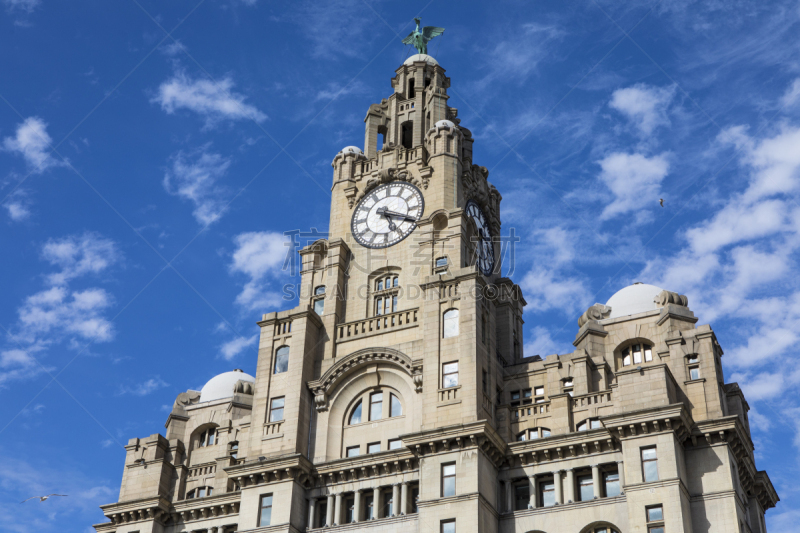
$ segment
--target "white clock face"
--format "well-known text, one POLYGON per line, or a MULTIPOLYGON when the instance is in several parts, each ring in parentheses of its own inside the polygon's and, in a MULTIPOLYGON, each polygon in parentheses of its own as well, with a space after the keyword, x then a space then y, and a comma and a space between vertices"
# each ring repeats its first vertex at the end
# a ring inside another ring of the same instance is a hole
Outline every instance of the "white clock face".
POLYGON ((493 238, 486 218, 482 210, 474 200, 469 200, 466 206, 467 215, 473 220, 478 230, 479 238, 477 249, 479 267, 482 273, 487 276, 492 275, 495 263, 493 238))
POLYGON ((351 230, 357 242, 368 248, 383 248, 391 246, 406 238, 415 228, 424 211, 424 202, 421 192, 411 184, 397 181, 379 186, 363 198, 356 207, 351 222, 351 230))

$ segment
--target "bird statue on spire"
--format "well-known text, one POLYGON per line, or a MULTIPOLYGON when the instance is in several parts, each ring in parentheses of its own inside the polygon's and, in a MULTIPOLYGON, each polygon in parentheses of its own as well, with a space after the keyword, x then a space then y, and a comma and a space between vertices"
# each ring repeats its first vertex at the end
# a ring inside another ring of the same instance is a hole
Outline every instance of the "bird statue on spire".
POLYGON ((435 37, 443 34, 445 30, 444 28, 429 26, 421 29, 420 26, 421 18, 415 18, 416 26, 415 30, 410 33, 406 38, 402 40, 402 44, 411 44, 416 48, 419 54, 427 54, 427 43, 435 37))

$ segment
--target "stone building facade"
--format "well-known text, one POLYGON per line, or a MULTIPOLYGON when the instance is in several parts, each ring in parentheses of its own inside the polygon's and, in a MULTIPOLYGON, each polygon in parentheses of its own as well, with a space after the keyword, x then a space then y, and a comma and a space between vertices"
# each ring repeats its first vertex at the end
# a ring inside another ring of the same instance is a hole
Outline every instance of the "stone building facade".
POLYGON ((698 326, 685 296, 640 283, 621 289, 605 305, 595 304, 580 317, 572 353, 526 357, 521 352, 524 298, 518 285, 501 275, 500 194, 487 180, 488 170, 472 163, 472 136, 448 104, 449 77, 432 57, 416 54, 396 70, 390 97, 368 107, 364 150, 349 146, 334 156, 329 236, 302 248, 300 302, 296 308, 262 315, 256 377, 235 370, 212 378, 201 391, 180 393, 166 422, 166 433, 129 440, 119 500, 101 508, 110 521, 93 527, 100 533, 259 532, 341 531, 471 533, 766 533, 764 513, 779 500, 766 472, 756 469, 745 398, 737 385, 723 381, 722 349, 710 325, 698 326))

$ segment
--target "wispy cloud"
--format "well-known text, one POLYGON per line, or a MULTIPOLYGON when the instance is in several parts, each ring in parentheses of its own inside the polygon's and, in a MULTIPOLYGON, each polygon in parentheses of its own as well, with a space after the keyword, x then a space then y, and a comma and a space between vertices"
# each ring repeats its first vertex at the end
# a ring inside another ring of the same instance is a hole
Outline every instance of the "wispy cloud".
POLYGON ((284 273, 282 269, 288 249, 286 237, 280 233, 272 232, 248 232, 236 236, 234 240, 236 245, 229 268, 232 273, 243 273, 249 278, 240 293, 236 298, 236 303, 248 311, 261 310, 280 305, 283 301, 280 293, 273 290, 270 282, 284 273))
POLYGON ((597 163, 602 167, 599 178, 610 190, 614 197, 611 203, 606 206, 601 214, 601 218, 606 220, 641 209, 644 202, 654 205, 658 202, 661 196, 660 185, 669 172, 669 164, 667 154, 649 157, 639 153, 628 153, 616 152, 608 155, 597 163))
POLYGON ((29 117, 19 124, 14 137, 7 137, 3 139, 3 149, 12 153, 16 153, 23 156, 30 172, 40 173, 50 168, 64 165, 65 163, 53 157, 51 151, 52 140, 47 131, 47 124, 39 117, 29 117))
POLYGON ((164 188, 168 193, 190 201, 194 204, 193 214, 198 223, 204 226, 218 221, 224 213, 226 208, 226 189, 217 182, 226 174, 231 163, 230 159, 210 151, 210 145, 206 145, 197 150, 188 153, 181 151, 173 155, 170 168, 165 175, 163 182, 164 188))
POLYGON ((258 342, 258 335, 254 335, 249 337, 237 337, 225 343, 220 347, 220 351, 224 359, 228 360, 232 359, 247 348, 254 345, 258 342))
POLYGON ((124 385, 120 387, 120 394, 130 394, 138 396, 146 396, 157 390, 168 386, 168 384, 160 378, 160 375, 145 381, 134 385, 124 385))
POLYGON ((37 6, 41 3, 41 0, 2 0, 5 5, 9 11, 16 11, 26 13, 30 13, 34 11, 37 6))
POLYGON ((171 78, 160 85, 156 95, 151 101, 159 104, 164 111, 170 114, 182 109, 188 110, 202 116, 205 120, 205 127, 210 128, 222 121, 228 120, 232 121, 250 119, 261 122, 268 117, 254 106, 245 102, 246 97, 233 91, 235 84, 231 77, 225 77, 215 82, 207 79, 194 79, 182 71, 178 71, 171 78))
POLYGON ((670 122, 667 114, 667 109, 675 94, 675 86, 663 88, 649 86, 645 84, 637 84, 631 87, 616 90, 612 95, 609 105, 626 116, 644 135, 650 135, 657 126, 668 126, 670 122))

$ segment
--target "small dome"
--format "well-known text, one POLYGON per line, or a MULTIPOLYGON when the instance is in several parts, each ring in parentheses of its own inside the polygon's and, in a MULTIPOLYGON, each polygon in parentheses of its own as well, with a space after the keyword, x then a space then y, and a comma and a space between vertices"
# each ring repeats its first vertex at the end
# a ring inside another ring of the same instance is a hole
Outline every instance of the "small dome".
POLYGON ((235 384, 240 380, 255 382, 255 378, 245 373, 240 368, 235 370, 217 375, 207 382, 202 388, 199 402, 202 403, 227 398, 233 397, 235 384))
POLYGON ((439 128, 446 127, 450 128, 454 128, 456 127, 454 123, 448 120, 440 120, 435 123, 434 127, 439 128))
POLYGON ((416 54, 412 56, 405 60, 403 64, 407 66, 411 65, 415 62, 424 61, 431 65, 438 65, 438 62, 432 57, 428 55, 424 54, 416 54))
POLYGON ((615 293, 605 304, 611 308, 611 312, 608 318, 614 318, 631 315, 654 310, 660 308, 654 301, 657 295, 661 293, 662 289, 653 285, 637 283, 624 288, 615 293))
POLYGON ((363 152, 359 147, 355 146, 348 146, 344 148, 338 153, 349 154, 359 154, 363 155, 363 152))

